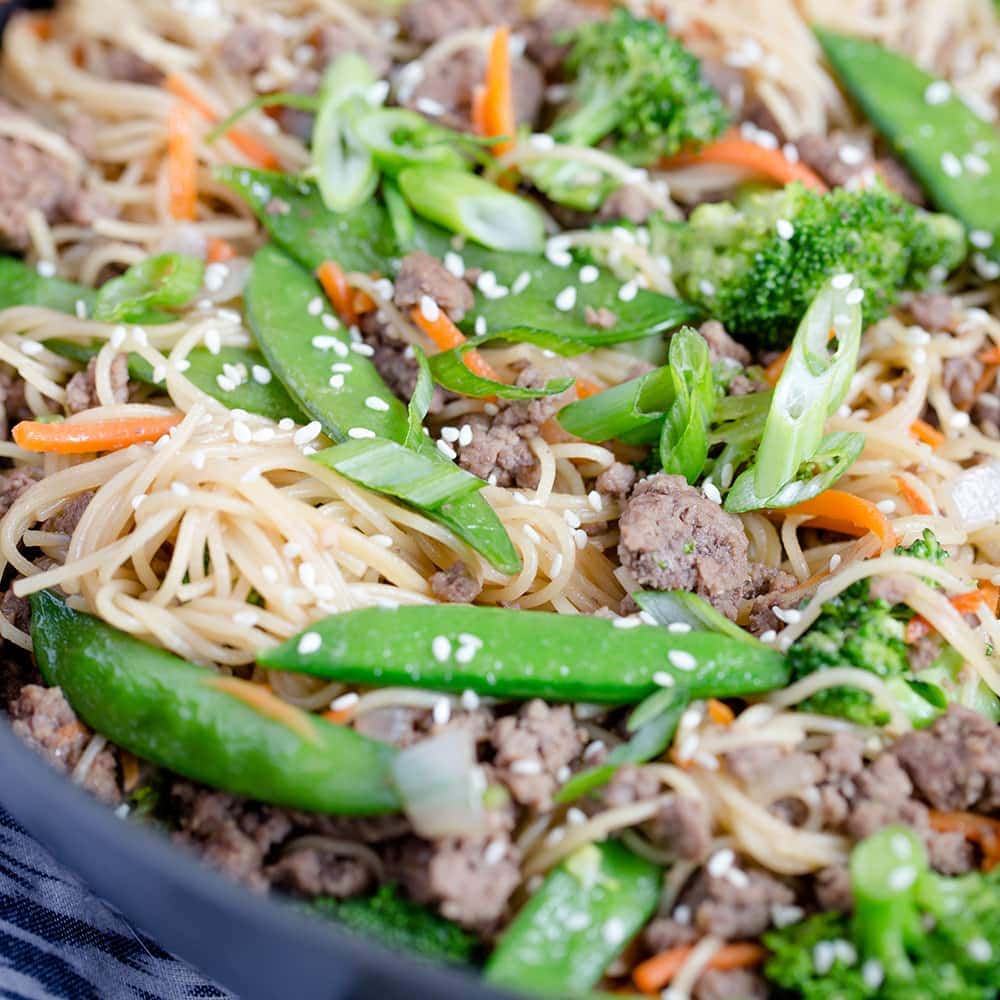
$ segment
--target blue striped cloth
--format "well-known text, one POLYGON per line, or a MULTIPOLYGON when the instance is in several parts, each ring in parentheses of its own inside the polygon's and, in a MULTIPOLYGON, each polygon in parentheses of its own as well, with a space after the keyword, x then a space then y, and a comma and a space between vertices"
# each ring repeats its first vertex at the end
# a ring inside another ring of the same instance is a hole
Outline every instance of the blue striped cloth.
POLYGON ((55 861, 0 806, 0 999, 9 1000, 181 1000, 192 998, 235 1000, 234 995, 213 983, 131 926, 115 908, 97 897, 70 872, 55 861))

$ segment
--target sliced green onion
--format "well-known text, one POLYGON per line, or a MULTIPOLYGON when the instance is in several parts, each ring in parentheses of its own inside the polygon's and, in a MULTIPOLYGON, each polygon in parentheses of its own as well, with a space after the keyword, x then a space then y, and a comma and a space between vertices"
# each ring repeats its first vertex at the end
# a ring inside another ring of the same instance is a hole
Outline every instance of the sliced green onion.
POLYGON ((332 212, 346 212, 368 200, 374 192, 378 182, 378 174, 371 151, 358 139, 357 128, 364 116, 372 112, 371 91, 377 81, 367 61, 356 53, 346 53, 335 60, 327 70, 319 90, 319 107, 313 132, 311 174, 315 177, 324 202, 332 212))
POLYGON ((400 252, 404 255, 416 248, 416 232, 415 219, 413 213, 394 180, 384 177, 382 187, 382 192, 391 228, 400 252))
POLYGON ((94 306, 94 319, 104 322, 146 322, 151 312, 162 309, 174 309, 186 305, 195 296, 202 284, 205 266, 200 258, 178 253, 169 253, 148 258, 130 267, 124 274, 105 283, 98 292, 94 306))
POLYGON ((665 416, 660 439, 660 457, 664 472, 682 475, 693 485, 703 471, 709 451, 708 429, 715 402, 715 387, 708 345, 705 339, 697 332, 689 327, 683 327, 671 337, 668 354, 668 364, 673 381, 673 398, 665 416))
POLYGON ((792 506, 814 497, 830 488, 858 458, 864 449, 865 435, 859 432, 836 432, 825 437, 816 451, 798 469, 794 478, 785 484, 771 497, 763 497, 755 492, 755 478, 753 469, 748 469, 739 476, 726 496, 725 509, 732 513, 768 508, 774 509, 792 506))
POLYGON ((401 190, 415 212, 455 233, 463 235, 490 249, 541 253, 545 243, 545 229, 544 218, 537 208, 524 198, 511 194, 473 174, 460 170, 428 166, 404 169, 398 177, 401 190))
POLYGON ((320 101, 318 95, 313 95, 287 91, 262 95, 248 102, 223 119, 206 134, 205 139, 208 144, 214 143, 247 115, 258 109, 276 106, 281 106, 314 112, 319 108, 320 101))
POLYGON ((692 630, 713 632, 752 644, 759 644, 758 640, 729 619, 697 594, 679 590, 667 591, 637 591, 631 595, 636 604, 654 619, 657 624, 664 626, 679 624, 687 625, 692 630))
POLYGON ((450 130, 429 121, 419 113, 403 108, 387 108, 369 113, 358 121, 356 127, 357 137, 370 151, 378 168, 393 176, 408 167, 429 166, 462 169, 468 165, 456 147, 457 135, 450 130))
POLYGON ((835 411, 842 401, 855 371, 862 327, 862 309, 850 286, 838 276, 830 281, 817 295, 804 316, 794 337, 788 359, 776 386, 754 467, 754 493, 761 498, 772 497, 797 474, 799 468, 819 447, 827 417, 835 411), (831 354, 829 347, 832 336, 837 345, 831 354))
POLYGON ((634 443, 651 442, 659 436, 659 425, 674 396, 674 381, 669 367, 665 366, 592 396, 569 404, 557 413, 557 421, 570 433, 587 441, 598 442, 614 439, 627 439, 634 443))
POLYGON ((413 356, 418 366, 416 383, 408 405, 408 428, 405 443, 407 448, 418 450, 424 448, 426 436, 424 432, 423 422, 429 409, 433 397, 434 383, 426 354, 418 345, 412 345, 413 356))

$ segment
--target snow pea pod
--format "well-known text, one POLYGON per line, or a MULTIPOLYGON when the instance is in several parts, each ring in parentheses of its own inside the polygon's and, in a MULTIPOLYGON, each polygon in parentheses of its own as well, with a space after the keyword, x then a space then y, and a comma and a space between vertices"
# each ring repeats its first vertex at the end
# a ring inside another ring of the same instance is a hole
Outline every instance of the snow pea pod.
POLYGON ((89 615, 74 611, 49 592, 32 594, 32 640, 39 669, 48 684, 60 686, 75 711, 89 725, 115 743, 178 774, 236 794, 287 807, 345 815, 379 815, 399 810, 399 799, 391 780, 391 763, 396 750, 283 703, 260 686, 218 675, 142 642, 89 615))
POLYGON ((46 277, 19 259, 7 256, 0 256, 0 310, 17 306, 34 305, 71 314, 79 309, 87 315, 92 314, 96 293, 91 288, 55 277, 46 277))
POLYGON ((995 125, 978 116, 945 81, 935 78, 902 55, 873 42, 817 28, 818 41, 846 89, 927 190, 936 207, 957 217, 971 230, 987 234, 977 245, 989 247, 993 239, 1000 239, 1000 134, 995 125))
POLYGON ((654 912, 661 892, 662 870, 651 862, 638 857, 615 840, 583 847, 552 871, 523 907, 501 937, 484 970, 486 981, 518 991, 558 995, 580 995, 592 987, 654 912))
POLYGON ((634 703, 662 686, 682 686, 693 698, 738 696, 772 690, 787 683, 789 673, 783 654, 762 644, 758 647, 706 631, 678 634, 653 626, 616 627, 612 621, 595 617, 498 608, 441 605, 436 606, 364 609, 328 617, 307 630, 316 636, 300 646, 301 635, 261 654, 260 661, 267 666, 356 683, 416 686, 452 691, 472 690, 489 696, 611 703, 634 703))

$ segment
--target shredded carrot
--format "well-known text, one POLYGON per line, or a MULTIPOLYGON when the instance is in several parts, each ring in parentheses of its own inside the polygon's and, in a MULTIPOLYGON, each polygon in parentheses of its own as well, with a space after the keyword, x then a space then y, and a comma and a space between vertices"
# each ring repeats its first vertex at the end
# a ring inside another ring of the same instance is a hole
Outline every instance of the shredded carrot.
POLYGON ((828 190, 827 186, 816 173, 803 164, 789 160, 780 149, 768 149, 742 137, 738 131, 731 130, 717 140, 694 150, 682 153, 663 162, 665 168, 710 164, 720 164, 745 167, 782 185, 797 181, 814 191, 823 192, 828 190))
POLYGON ((268 686, 234 677, 233 676, 207 676, 202 683, 206 686, 230 695, 268 719, 281 724, 301 737, 306 741, 315 745, 320 742, 311 715, 276 696, 268 686))
POLYGON ((225 262, 231 260, 237 256, 237 250, 227 241, 218 237, 208 239, 206 258, 209 263, 216 263, 225 262))
POLYGON ((895 533, 887 518, 874 503, 841 490, 830 489, 811 499, 785 509, 785 515, 807 515, 811 517, 810 526, 822 528, 858 537, 872 532, 880 539, 883 552, 896 544, 895 533))
POLYGON ((506 137, 506 141, 497 143, 492 147, 495 153, 500 156, 512 147, 516 128, 509 45, 509 27, 500 25, 496 30, 491 41, 488 58, 483 103, 483 121, 486 137, 506 137))
POLYGON ((894 476, 893 478, 900 494, 910 507, 913 513, 917 515, 933 515, 933 510, 924 498, 910 483, 904 476, 894 476))
POLYGON ((945 440, 945 436, 936 428, 921 419, 917 419, 910 426, 910 433, 917 439, 933 448, 939 447, 945 440))
MULTIPOLYGON (((686 945, 669 949, 646 960, 634 968, 632 977, 636 987, 644 993, 655 993, 669 984, 681 969, 693 950, 693 946, 686 945)), ((708 962, 707 968, 726 971, 759 965, 766 957, 768 953, 764 947, 754 942, 732 942, 721 947, 708 962)))
POLYGON ((487 92, 485 84, 480 84, 474 88, 472 97, 471 116, 471 121, 474 134, 481 136, 485 136, 487 127, 486 120, 486 100, 487 92))
MULTIPOLYGON (((441 351, 450 350, 465 342, 466 338, 442 309, 435 320, 428 320, 419 307, 414 307, 410 314, 413 321, 434 343, 441 351)), ((502 381, 484 358, 475 350, 466 353, 463 360, 470 370, 481 377, 495 381, 502 381)))
POLYGON ((375 303, 371 297, 364 291, 356 288, 353 292, 352 302, 354 310, 357 315, 362 315, 374 311, 376 307, 375 303))
POLYGON ((718 725, 727 726, 731 724, 735 719, 735 715, 732 709, 724 702, 718 699, 710 698, 707 702, 707 712, 711 721, 718 725))
POLYGON ((333 724, 340 725, 346 724, 353 717, 353 709, 349 708, 338 710, 330 710, 322 713, 322 717, 327 721, 333 724))
POLYGON ((931 828, 939 832, 959 832, 968 840, 978 845, 982 852, 982 868, 988 872, 1000 863, 1000 820, 974 813, 958 811, 952 812, 942 812, 930 809, 929 818, 931 828))
POLYGON ((1000 365, 1000 346, 996 345, 992 345, 981 352, 977 356, 978 360, 987 365, 1000 365))
POLYGON ((762 374, 764 378, 771 387, 776 386, 785 367, 790 356, 791 350, 791 346, 785 350, 769 364, 764 369, 762 374))
POLYGON ((183 103, 178 102, 173 105, 168 116, 167 170, 170 212, 173 219, 193 221, 197 214, 197 160, 189 112, 183 103))
POLYGON ((577 378, 575 381, 575 388, 578 399, 585 399, 603 392, 604 388, 598 384, 590 380, 583 378, 577 378))
POLYGON ((355 309, 353 292, 346 279, 346 275, 337 263, 333 261, 325 261, 316 271, 317 277, 340 319, 349 326, 356 325, 358 315, 355 309))
MULTIPOLYGON (((273 170, 280 168, 280 160, 268 146, 249 133, 237 128, 232 128, 225 133, 225 137, 251 161, 261 168, 273 170)), ((212 123, 219 122, 220 115, 177 74, 171 74, 164 80, 164 86, 170 93, 184 101, 212 123)))
MULTIPOLYGON (((1000 598, 1000 588, 989 582, 984 582, 978 589, 952 596, 948 601, 960 615, 975 613, 983 603, 995 614, 1000 598)), ((907 623, 904 639, 908 644, 912 644, 927 635, 933 630, 931 624, 921 616, 916 616, 907 623)))
POLYGON ((119 450, 134 444, 156 441, 180 422, 180 415, 173 416, 124 418, 100 421, 51 423, 31 421, 22 421, 13 428, 13 437, 18 446, 28 451, 59 454, 83 454, 119 450))

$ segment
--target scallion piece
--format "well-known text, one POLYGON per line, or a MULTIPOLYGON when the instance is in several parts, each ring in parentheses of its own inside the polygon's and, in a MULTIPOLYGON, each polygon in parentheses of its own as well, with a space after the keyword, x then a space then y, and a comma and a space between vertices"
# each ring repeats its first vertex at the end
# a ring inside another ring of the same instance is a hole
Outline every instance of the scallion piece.
POLYGON ((412 345, 413 356, 418 366, 416 382, 407 408, 408 418, 408 427, 405 442, 407 449, 422 450, 426 445, 426 436, 424 432, 423 421, 427 414, 432 400, 434 389, 433 378, 426 354, 418 345, 412 345))
POLYGON ((661 626, 684 624, 693 630, 714 632, 750 644, 759 644, 758 640, 721 613, 709 603, 696 594, 680 590, 668 591, 638 591, 632 594, 633 599, 640 609, 648 614, 661 626))
POLYGON ((223 119, 206 134, 205 141, 210 144, 215 142, 246 116, 256 110, 271 107, 290 107, 300 110, 314 112, 318 109, 320 101, 317 95, 285 91, 257 96, 223 119))
POLYGON ((509 193, 473 174, 460 170, 430 166, 404 169, 398 177, 401 190, 415 212, 457 234, 463 235, 492 250, 541 253, 545 242, 544 218, 538 209, 525 198, 509 193))
POLYGON ((665 415, 660 438, 660 457, 664 472, 682 475, 691 483, 695 483, 703 470, 708 456, 708 429, 715 403, 715 387, 707 341, 691 327, 683 327, 671 337, 668 354, 668 365, 673 383, 673 397, 665 415))
POLYGON ((94 318, 103 322, 147 322, 151 313, 164 309, 174 309, 186 305, 197 293, 202 283, 205 266, 200 258, 178 253, 168 253, 147 258, 129 268, 124 274, 105 283, 98 292, 94 305, 94 318))
POLYGON ((430 165, 462 170, 467 163, 455 145, 460 136, 450 130, 435 124, 417 112, 402 108, 387 108, 365 114, 356 124, 356 136, 370 151, 378 168, 387 174, 394 175, 409 167, 430 165))

